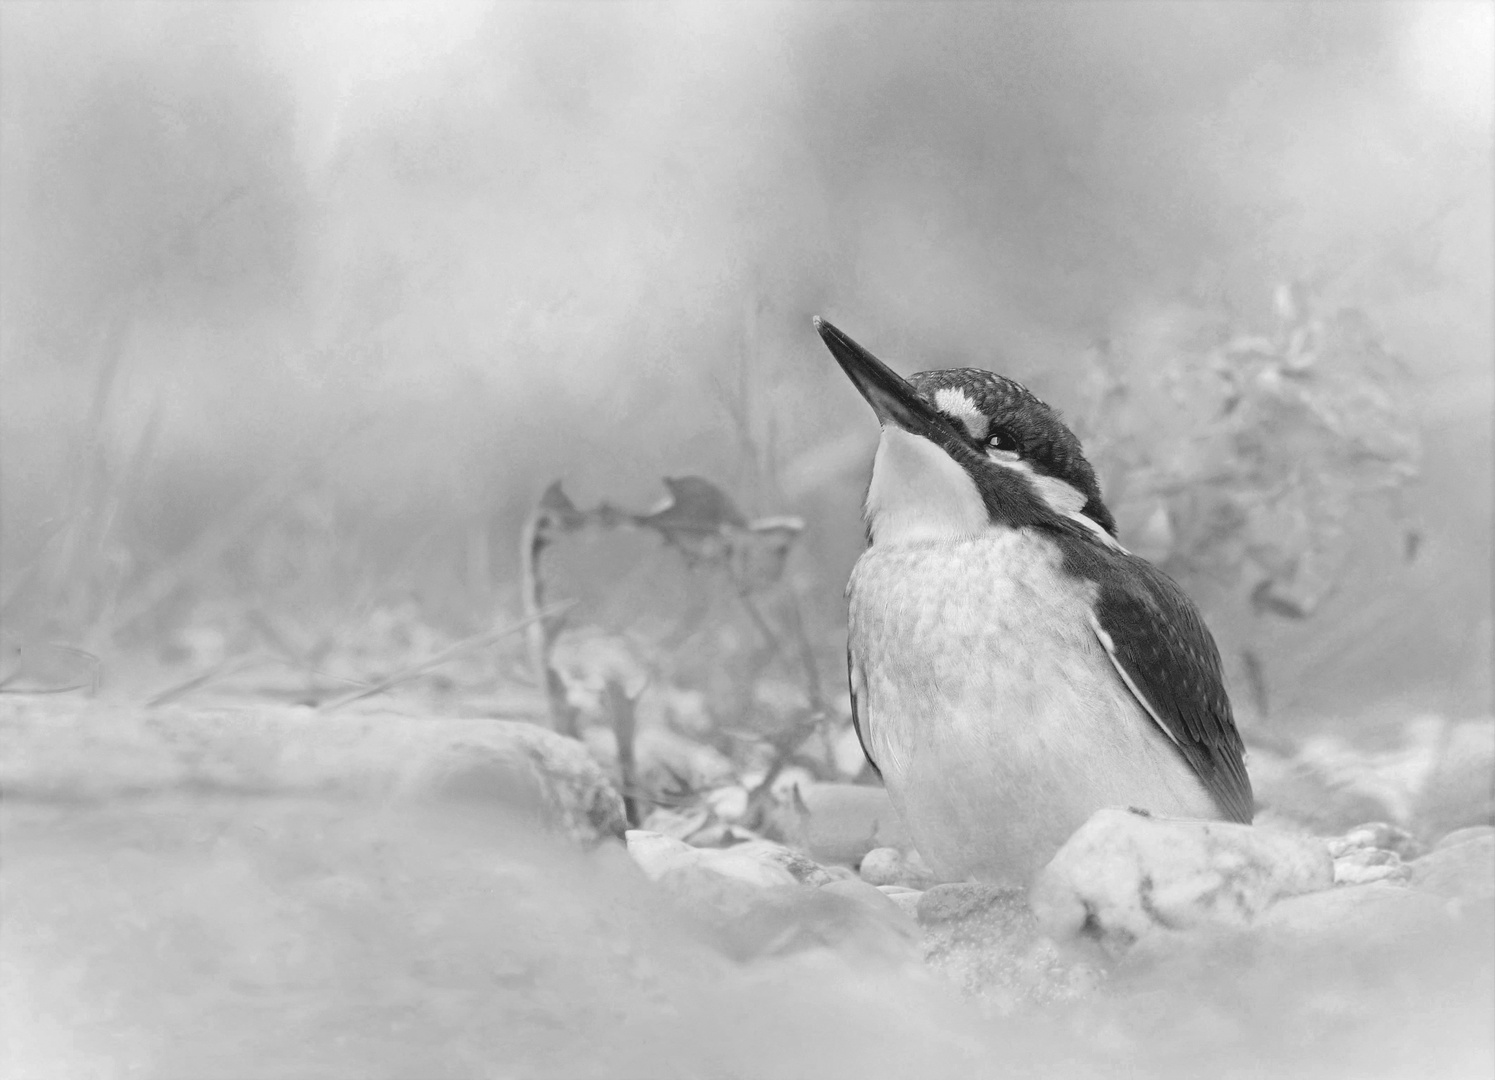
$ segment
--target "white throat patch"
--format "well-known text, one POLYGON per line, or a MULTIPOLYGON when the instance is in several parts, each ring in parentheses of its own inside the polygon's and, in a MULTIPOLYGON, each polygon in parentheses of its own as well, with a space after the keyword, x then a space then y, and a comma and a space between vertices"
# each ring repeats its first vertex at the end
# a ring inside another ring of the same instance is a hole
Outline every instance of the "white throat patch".
POLYGON ((876 452, 865 508, 865 515, 874 543, 896 543, 969 538, 989 528, 989 516, 979 492, 967 472, 934 442, 891 426, 885 426, 876 452))

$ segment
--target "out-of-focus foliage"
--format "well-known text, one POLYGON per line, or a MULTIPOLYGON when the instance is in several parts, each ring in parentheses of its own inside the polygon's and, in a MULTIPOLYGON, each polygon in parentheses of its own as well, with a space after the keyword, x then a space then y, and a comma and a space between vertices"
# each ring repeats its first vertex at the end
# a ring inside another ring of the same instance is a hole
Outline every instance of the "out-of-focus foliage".
MULTIPOLYGON (((1323 310, 1302 284, 1289 283, 1276 290, 1274 330, 1264 334, 1241 332, 1222 314, 1195 310, 1182 314, 1189 332, 1158 351, 1144 352, 1102 342, 1090 351, 1080 430, 1132 550, 1164 567, 1193 592, 1223 584, 1247 597, 1251 613, 1302 621, 1314 615, 1342 582, 1368 500, 1384 499, 1403 534, 1380 539, 1413 559, 1421 536, 1407 516, 1407 494, 1420 472, 1420 438, 1413 417, 1414 387, 1407 366, 1387 350, 1369 317, 1352 307, 1323 310)), ((1265 711, 1265 688, 1258 655, 1247 645, 1245 665, 1261 711, 1265 711)))
MULTIPOLYGON (((791 566, 814 647, 833 656, 873 428, 807 326, 815 311, 837 318, 903 370, 966 362, 1004 370, 1074 415, 1086 343, 1107 336, 1122 355, 1137 327, 1182 296, 1236 328, 1269 325, 1272 282, 1336 274, 1335 305, 1363 310, 1411 372, 1426 475, 1408 510, 1424 524, 1417 563, 1370 559, 1400 527, 1360 520, 1341 589, 1258 645, 1283 713, 1356 717, 1388 698, 1462 713, 1488 705, 1491 62, 1488 5, 884 4, 611 5, 518 4, 62 5, 21 2, 0 11, 0 620, 22 659, 61 644, 96 656, 104 687, 118 689, 148 660, 182 665, 213 638, 236 664, 269 647, 248 616, 335 658, 379 611, 418 620, 437 652, 512 619, 520 604, 517 535, 545 479, 563 475, 579 504, 645 505, 659 476, 695 473, 720 479, 748 515, 793 513, 807 522, 791 566)), ((1256 632, 1252 611, 1202 596, 1224 640, 1256 632)), ((1274 592, 1300 604, 1319 594, 1307 565, 1273 572, 1274 592)), ((295 678, 314 695, 365 664, 295 678)), ((377 666, 387 673, 427 655, 420 646, 377 666)), ((1180 412, 1166 437, 1206 422, 1180 412)))
POLYGON ((591 590, 578 609, 612 628, 560 615, 536 619, 528 631, 532 681, 546 689, 551 725, 560 732, 586 737, 600 725, 612 738, 598 753, 616 762, 632 815, 636 799, 648 807, 684 805, 710 816, 705 778, 723 784, 742 774, 755 773, 752 795, 763 801, 785 766, 794 760, 816 777, 835 775, 834 752, 824 736, 806 753, 806 744, 848 721, 843 709, 833 706, 821 687, 823 656, 807 635, 800 601, 783 577, 787 557, 805 525, 791 516, 749 520, 725 491, 702 477, 665 478, 669 496, 652 512, 631 513, 604 502, 589 510, 579 509, 555 482, 540 499, 525 535, 526 610, 535 616, 556 596, 591 590), (704 598, 715 592, 734 601, 727 610, 686 600, 675 609, 655 603, 646 612, 629 600, 628 573, 579 582, 553 571, 546 555, 558 542, 588 536, 595 545, 615 545, 618 532, 651 533, 676 559, 659 571, 667 577, 692 579, 704 598), (666 739, 687 759, 719 754, 721 766, 664 768, 664 784, 639 775, 635 750, 640 706, 651 712, 654 744, 666 739))

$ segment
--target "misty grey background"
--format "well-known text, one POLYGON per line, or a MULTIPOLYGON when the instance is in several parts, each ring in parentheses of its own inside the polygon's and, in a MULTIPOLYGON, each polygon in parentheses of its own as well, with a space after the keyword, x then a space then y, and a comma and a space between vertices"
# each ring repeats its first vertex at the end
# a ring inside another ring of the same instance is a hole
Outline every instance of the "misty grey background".
MULTIPOLYGON (((725 484, 751 513, 801 513, 811 526, 793 571, 826 636, 835 634, 845 576, 862 543, 857 508, 876 429, 810 330, 811 314, 827 315, 903 371, 967 362, 1017 376, 1062 409, 1073 406, 1080 358, 1097 337, 1160 351, 1194 310, 1226 311, 1244 329, 1267 324, 1276 285, 1306 279, 1331 303, 1361 306, 1414 370, 1427 476, 1414 501, 1427 540, 1413 566, 1365 554, 1353 583, 1315 620, 1283 627, 1267 648, 1284 709, 1315 718, 1489 710, 1492 348, 1491 6, 1483 3, 786 5, 7 4, 1 9, 0 574, 9 585, 39 554, 77 487, 81 446, 98 439, 107 460, 129 462, 150 430, 149 454, 119 501, 101 555, 127 583, 172 560, 274 476, 297 475, 370 577, 408 582, 435 617, 515 605, 515 535, 535 496, 557 477, 578 501, 644 506, 661 496, 658 476, 700 473, 725 484)), ((10 616, 56 637, 75 633, 37 603, 10 616)))

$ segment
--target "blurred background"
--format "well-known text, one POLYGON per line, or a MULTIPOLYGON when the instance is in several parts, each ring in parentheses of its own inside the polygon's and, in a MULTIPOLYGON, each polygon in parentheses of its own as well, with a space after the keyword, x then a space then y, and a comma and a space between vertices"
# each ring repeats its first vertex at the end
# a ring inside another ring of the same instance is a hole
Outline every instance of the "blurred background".
MULTIPOLYGON (((859 511, 877 428, 809 327, 820 312, 904 372, 964 363, 1020 378, 1074 422, 1099 462, 1128 544, 1165 564, 1204 605, 1224 652, 1239 711, 1259 732, 1374 731, 1425 711, 1455 718, 1488 713, 1491 694, 1492 185, 1493 7, 1486 3, 1071 3, 1057 4, 22 4, 0 9, 0 598, 10 683, 158 692, 276 649, 346 689, 515 618, 523 608, 521 531, 552 480, 582 513, 604 502, 637 516, 667 497, 662 477, 704 476, 750 520, 796 515, 757 614, 806 646, 811 691, 840 703, 845 578, 863 543, 859 511)), ((591 605, 574 622, 630 634, 643 608, 713 621, 688 579, 702 573, 647 530, 601 530, 553 553, 549 592, 591 605)), ((523 687, 529 673, 517 651, 463 677, 523 687)), ((675 666, 669 681, 727 706, 700 664, 675 666)), ((652 636, 646 663, 697 638, 678 628, 652 636)))

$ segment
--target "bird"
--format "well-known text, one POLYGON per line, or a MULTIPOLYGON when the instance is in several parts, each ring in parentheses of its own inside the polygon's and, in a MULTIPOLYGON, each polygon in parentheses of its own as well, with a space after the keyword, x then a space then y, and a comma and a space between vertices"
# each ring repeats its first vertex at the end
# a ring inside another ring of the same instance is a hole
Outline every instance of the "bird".
POLYGON ((848 680, 854 731, 917 849, 938 879, 1027 887, 1069 837, 1097 810, 1115 805, 1161 816, 1251 823, 1255 803, 1216 645, 1197 607, 1170 576, 1123 547, 1082 444, 1054 410, 1013 379, 974 367, 935 369, 904 377, 818 315, 812 325, 882 425, 863 508, 868 543, 848 582, 848 680))

